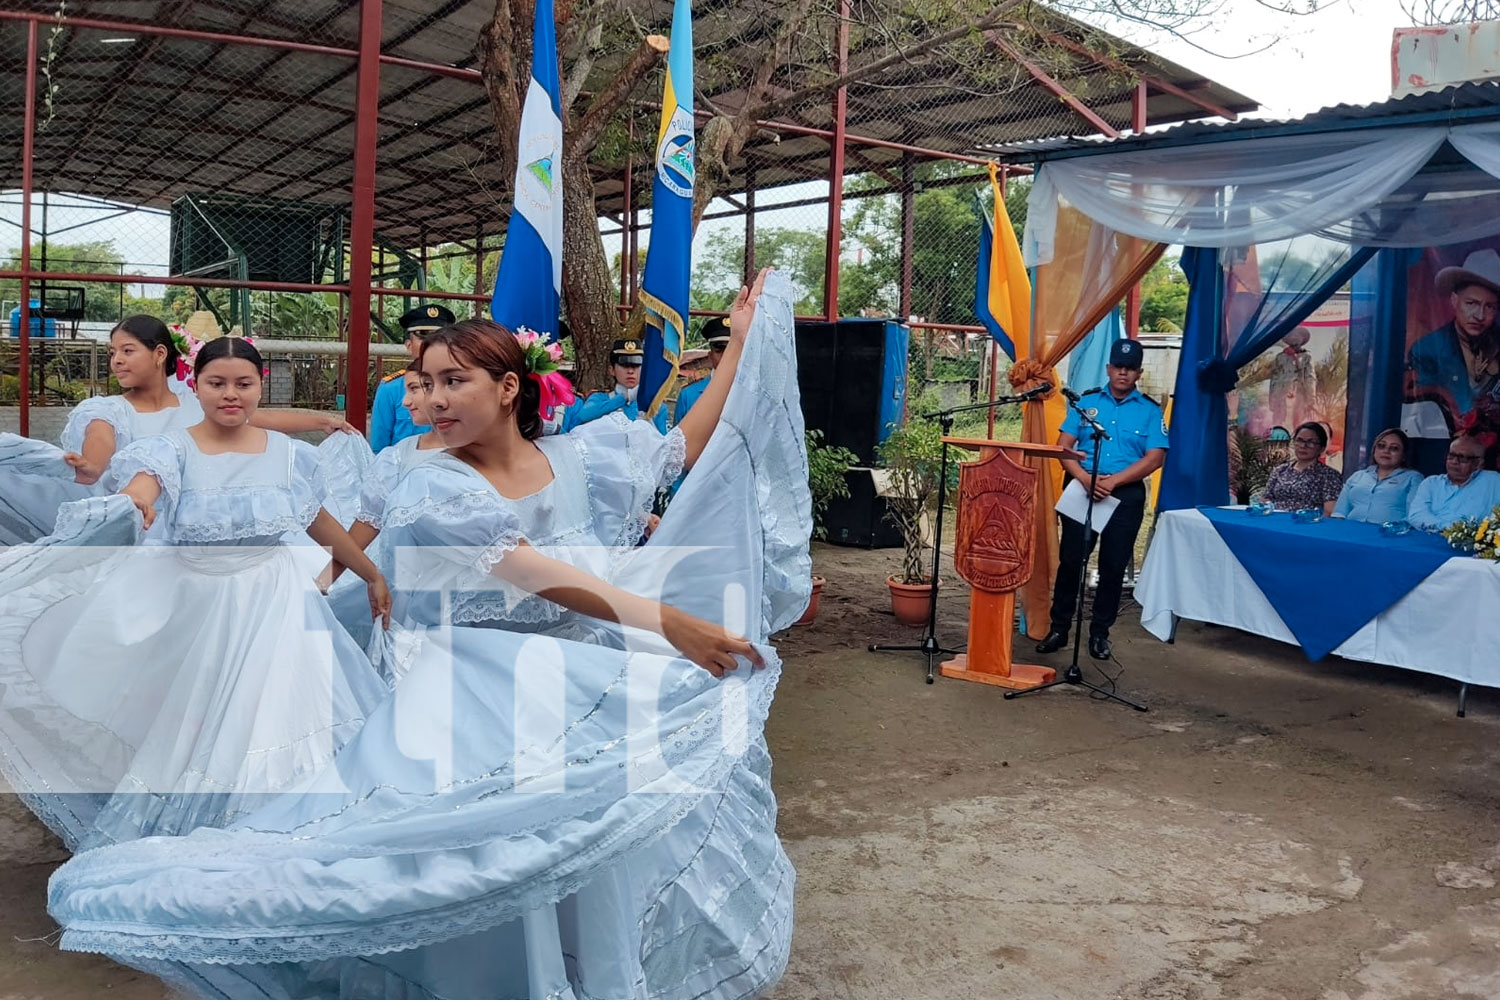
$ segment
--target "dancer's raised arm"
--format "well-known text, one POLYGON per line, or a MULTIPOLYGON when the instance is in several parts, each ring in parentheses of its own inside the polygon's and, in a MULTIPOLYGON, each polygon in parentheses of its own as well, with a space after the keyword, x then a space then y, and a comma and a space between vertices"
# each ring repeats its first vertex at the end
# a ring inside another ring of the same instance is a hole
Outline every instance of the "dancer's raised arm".
POLYGON ((723 357, 699 399, 679 425, 686 443, 685 468, 691 468, 702 452, 717 425, 730 389, 743 349, 745 339, 755 313, 756 306, 771 268, 762 268, 752 285, 742 287, 730 311, 729 322, 731 336, 723 357))

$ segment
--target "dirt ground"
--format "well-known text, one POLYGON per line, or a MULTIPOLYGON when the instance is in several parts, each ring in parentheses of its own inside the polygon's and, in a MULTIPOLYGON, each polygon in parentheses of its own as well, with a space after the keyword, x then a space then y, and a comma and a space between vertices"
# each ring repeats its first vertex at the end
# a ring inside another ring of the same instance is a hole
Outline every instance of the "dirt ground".
MULTIPOLYGON (((1455 719, 1456 685, 1422 675, 1336 660, 1309 665, 1296 649, 1221 628, 1183 623, 1175 646, 1162 645, 1138 629, 1128 609, 1115 633, 1120 691, 1151 705, 1144 715, 1066 688, 1005 703, 999 690, 946 679, 927 687, 920 655, 869 653, 866 643, 914 638, 890 617, 883 581, 899 554, 818 547, 814 559, 828 581, 818 622, 781 637, 786 670, 769 725, 783 838, 798 868, 797 927, 790 967, 772 1000, 952 1000, 956 998, 1039 1000, 1425 1000, 1500 996, 1500 696, 1477 690, 1465 719, 1455 719)), ((46 940, 45 883, 60 854, 25 812, 10 802, 0 817, 0 1000, 163 997, 154 981, 97 959, 60 953, 46 940)), ((961 643, 967 597, 954 585, 940 603, 940 638, 961 643)))

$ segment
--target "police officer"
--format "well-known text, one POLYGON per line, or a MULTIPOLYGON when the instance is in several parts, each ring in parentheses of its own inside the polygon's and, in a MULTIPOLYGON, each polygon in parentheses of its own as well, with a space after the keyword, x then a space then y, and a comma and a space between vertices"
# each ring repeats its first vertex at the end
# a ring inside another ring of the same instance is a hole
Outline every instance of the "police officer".
MULTIPOLYGON (((715 317, 708 320, 701 331, 708 346, 708 360, 711 370, 718 368, 731 337, 726 319, 715 317)), ((675 425, 680 423, 705 390, 710 379, 706 377, 702 377, 684 386, 680 391, 676 402, 673 423, 675 425)))
MULTIPOLYGON (((1168 444, 1161 405, 1136 388, 1142 373, 1142 347, 1134 339, 1114 342, 1107 367, 1108 385, 1083 392, 1080 405, 1110 436, 1101 443, 1095 500, 1113 497, 1120 501, 1100 535, 1099 578, 1092 610, 1088 646, 1091 657, 1107 661, 1113 654, 1107 633, 1117 617, 1124 577, 1144 514, 1146 491, 1145 478, 1163 465, 1168 444)), ((1036 647, 1037 653, 1050 653, 1066 647, 1078 597, 1080 577, 1095 538, 1086 538, 1083 524, 1063 516, 1059 562, 1050 613, 1050 631, 1036 647)), ((1065 458, 1061 462, 1070 476, 1088 489, 1093 460, 1094 432, 1071 410, 1062 426, 1058 442, 1061 447, 1076 448, 1086 455, 1082 462, 1065 458)))
MULTIPOLYGON (((402 404, 406 392, 404 382, 405 366, 383 378, 376 392, 372 410, 369 440, 372 451, 378 452, 400 440, 430 430, 413 423, 410 413, 402 404)), ((406 334, 405 349, 413 360, 419 356, 423 337, 427 334, 454 323, 456 318, 447 308, 433 303, 415 307, 401 316, 399 322, 406 334)))
MULTIPOLYGON (((568 407, 564 415, 562 431, 567 432, 578 426, 616 411, 622 411, 630 419, 649 419, 642 410, 637 397, 644 360, 644 350, 640 341, 630 338, 614 340, 610 357, 610 369, 616 383, 613 392, 595 392, 568 407)), ((666 408, 662 407, 652 422, 661 433, 666 433, 666 408)))

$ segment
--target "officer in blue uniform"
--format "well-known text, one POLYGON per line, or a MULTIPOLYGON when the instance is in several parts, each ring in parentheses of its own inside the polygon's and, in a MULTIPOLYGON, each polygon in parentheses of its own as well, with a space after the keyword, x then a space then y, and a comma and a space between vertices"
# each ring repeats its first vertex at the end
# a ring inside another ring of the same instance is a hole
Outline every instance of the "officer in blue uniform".
MULTIPOLYGON (((1092 609, 1088 645, 1090 656, 1106 661, 1113 655, 1108 635, 1118 613, 1124 577, 1144 514, 1146 495, 1145 479, 1164 464, 1168 440, 1161 406, 1136 388, 1142 369, 1142 347, 1134 340, 1119 340, 1112 346, 1107 369, 1109 384, 1083 393, 1080 405, 1110 436, 1101 443, 1095 499, 1114 497, 1121 502, 1100 534, 1099 578, 1092 609)), ((1083 524, 1063 516, 1059 562, 1050 613, 1050 631, 1036 647, 1038 653, 1050 653, 1067 646, 1077 600, 1081 573, 1095 538, 1086 538, 1083 524)), ((1083 451, 1084 461, 1065 459, 1061 462, 1071 478, 1088 487, 1093 464, 1094 431, 1070 410, 1059 435, 1058 445, 1083 451)))
MULTIPOLYGON (((715 317, 708 320, 701 331, 708 346, 708 359, 711 370, 718 368, 731 337, 726 319, 715 317)), ((700 397, 710 381, 709 377, 702 377, 684 386, 679 393, 676 403, 673 422, 674 426, 680 423, 700 397)))
POLYGON ((650 419, 659 432, 665 434, 667 429, 666 406, 661 407, 654 419, 647 417, 640 407, 637 397, 644 358, 644 350, 640 341, 630 338, 614 340, 610 356, 611 372, 617 382, 612 392, 598 391, 570 405, 565 411, 561 430, 565 433, 580 425, 617 411, 624 412, 628 419, 650 419))
MULTIPOLYGON (((385 377, 377 388, 372 409, 369 440, 372 451, 377 452, 407 437, 423 433, 430 429, 413 423, 410 413, 402 404, 405 391, 403 366, 385 377)), ((423 336, 454 323, 456 318, 446 307, 434 304, 424 304, 416 307, 403 314, 399 321, 406 334, 405 347, 412 360, 419 355, 423 336)))

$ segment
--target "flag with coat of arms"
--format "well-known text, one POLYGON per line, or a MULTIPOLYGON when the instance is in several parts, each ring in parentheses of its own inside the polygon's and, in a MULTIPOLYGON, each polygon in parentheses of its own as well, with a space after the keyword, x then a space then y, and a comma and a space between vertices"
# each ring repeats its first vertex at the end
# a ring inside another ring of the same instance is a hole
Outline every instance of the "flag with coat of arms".
POLYGON ((536 0, 531 75, 521 115, 513 206, 492 297, 490 317, 514 331, 523 326, 553 341, 558 337, 562 270, 563 196, 561 177, 562 137, 559 76, 552 0, 536 0))
POLYGON ((648 327, 645 339, 645 358, 638 395, 653 417, 662 407, 678 370, 689 307, 689 296, 695 168, 695 126, 692 108, 692 15, 689 0, 675 0, 653 185, 651 231, 640 294, 648 327))

